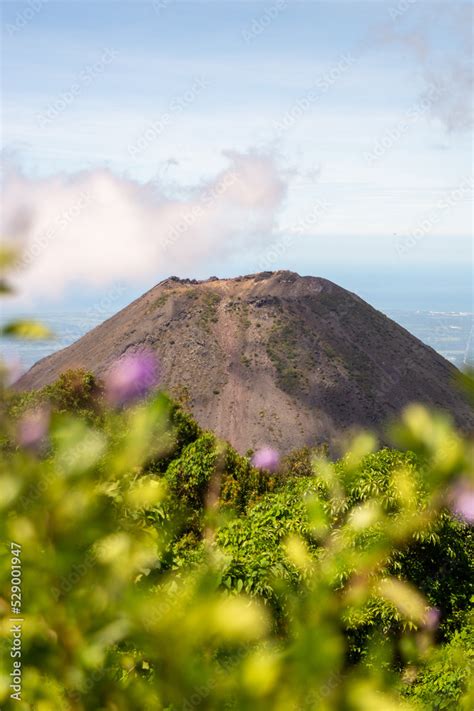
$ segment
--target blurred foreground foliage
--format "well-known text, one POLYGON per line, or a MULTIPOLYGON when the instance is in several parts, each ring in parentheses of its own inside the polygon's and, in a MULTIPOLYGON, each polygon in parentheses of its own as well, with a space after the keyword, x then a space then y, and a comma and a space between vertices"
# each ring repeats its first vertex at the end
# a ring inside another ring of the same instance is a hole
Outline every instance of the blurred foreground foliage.
MULTIPOLYGON (((35 340, 53 338, 54 334, 43 324, 37 321, 30 319, 15 319, 0 326, 0 336, 8 336, 18 338, 23 338, 35 340)), ((6 296, 14 292, 8 278, 13 270, 19 265, 20 259, 20 253, 12 246, 7 246, 5 242, 0 240, 0 296, 6 296)))
POLYGON ((285 459, 279 473, 262 472, 211 433, 202 431, 187 413, 161 393, 124 410, 106 408, 102 387, 89 372, 71 371, 41 391, 19 395, 4 387, 1 413, 0 526, 4 547, 0 571, 0 626, 3 643, 0 694, 1 709, 76 710, 228 709, 388 711, 395 709, 470 709, 474 708, 471 598, 473 591, 473 528, 451 511, 457 485, 471 474, 473 449, 445 417, 413 404, 392 432, 395 449, 380 449, 370 435, 358 435, 343 458, 332 463, 323 450, 295 452, 285 459), (22 701, 11 700, 11 541, 21 546, 22 582, 22 701))

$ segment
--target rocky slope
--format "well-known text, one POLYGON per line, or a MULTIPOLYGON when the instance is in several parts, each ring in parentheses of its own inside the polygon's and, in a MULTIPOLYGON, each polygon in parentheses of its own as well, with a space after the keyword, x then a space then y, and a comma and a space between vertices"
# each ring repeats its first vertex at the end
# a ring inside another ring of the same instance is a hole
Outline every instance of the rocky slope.
POLYGON ((410 401, 419 401, 448 410, 463 427, 472 428, 474 420, 472 411, 451 384, 456 370, 449 362, 357 296, 324 279, 279 270, 230 279, 180 280, 171 276, 72 345, 38 362, 17 382, 20 389, 37 388, 51 382, 67 368, 81 367, 102 375, 121 354, 145 345, 157 351, 161 364, 163 386, 173 394, 186 398, 191 410, 201 425, 214 430, 241 451, 266 443, 279 446, 283 451, 302 445, 333 441, 350 427, 378 427, 410 401))

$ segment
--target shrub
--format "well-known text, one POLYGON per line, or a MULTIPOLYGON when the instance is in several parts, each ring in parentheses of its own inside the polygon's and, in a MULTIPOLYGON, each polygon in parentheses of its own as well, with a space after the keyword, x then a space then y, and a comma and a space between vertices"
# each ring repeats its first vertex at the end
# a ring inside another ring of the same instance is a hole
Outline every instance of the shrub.
POLYGON ((17 444, 15 420, 2 418, 4 448, 0 465, 0 534, 6 544, 0 566, 0 625, 6 669, 0 672, 0 700, 3 708, 51 710, 128 709, 316 709, 362 711, 369 709, 468 708, 472 705, 466 651, 471 648, 465 621, 470 568, 467 525, 448 514, 448 507, 472 462, 472 444, 455 432, 447 421, 416 406, 408 410, 394 435, 396 444, 414 452, 374 451, 371 436, 355 439, 346 457, 335 463, 320 455, 308 477, 261 473, 211 433, 201 431, 161 393, 124 410, 110 411, 76 394, 70 379, 58 387, 61 393, 39 446, 17 444), (21 627, 21 701, 11 698, 11 651, 14 641, 11 618, 21 627), (21 567, 21 599, 12 597, 11 566, 21 567), (436 556, 451 563, 439 575, 456 577, 445 585, 431 568, 436 556), (440 643, 433 600, 450 620, 440 631, 447 641, 440 643))

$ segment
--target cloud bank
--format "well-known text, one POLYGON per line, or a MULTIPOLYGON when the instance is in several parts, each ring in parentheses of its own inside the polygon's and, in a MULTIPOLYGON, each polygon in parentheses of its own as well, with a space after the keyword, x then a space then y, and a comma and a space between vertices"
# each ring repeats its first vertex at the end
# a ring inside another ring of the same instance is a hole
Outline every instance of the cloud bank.
POLYGON ((7 171, 3 187, 1 234, 21 248, 21 266, 15 277, 20 292, 28 297, 44 295, 58 297, 71 283, 102 287, 118 281, 132 284, 147 280, 155 281, 167 274, 191 272, 211 258, 228 256, 251 247, 257 237, 271 243, 275 235, 277 214, 285 199, 287 186, 273 156, 267 154, 226 152, 228 166, 214 178, 189 190, 185 198, 167 198, 163 184, 144 184, 114 174, 108 170, 91 170, 68 176, 60 175, 32 180, 17 170, 7 171))

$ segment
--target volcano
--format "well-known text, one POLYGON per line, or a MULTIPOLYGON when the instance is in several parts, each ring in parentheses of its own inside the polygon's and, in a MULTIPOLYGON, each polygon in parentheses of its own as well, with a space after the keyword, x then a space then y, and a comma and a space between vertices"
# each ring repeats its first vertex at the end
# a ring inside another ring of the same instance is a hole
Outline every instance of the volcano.
POLYGON ((276 271, 226 279, 211 278, 203 281, 170 277, 68 347, 39 361, 16 383, 19 390, 37 389, 52 382, 66 369, 83 368, 101 377, 120 356, 146 347, 156 352, 161 366, 161 387, 183 401, 203 428, 211 429, 242 452, 269 443, 284 452, 302 446, 332 443, 352 429, 364 427, 381 432, 385 423, 413 400, 449 412, 458 425, 471 430, 474 424, 473 411, 452 384, 457 371, 451 363, 356 295, 323 278, 301 276, 289 271, 276 271))

